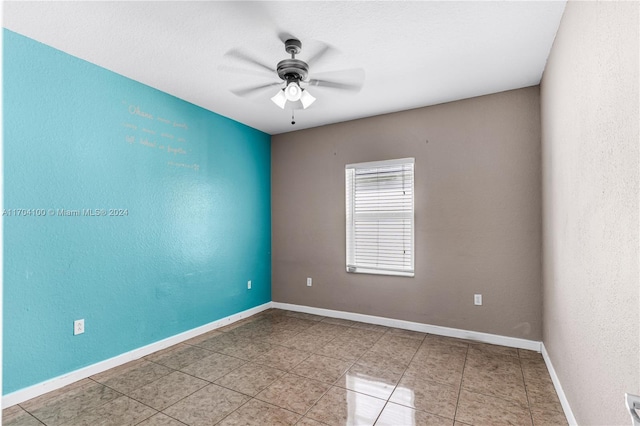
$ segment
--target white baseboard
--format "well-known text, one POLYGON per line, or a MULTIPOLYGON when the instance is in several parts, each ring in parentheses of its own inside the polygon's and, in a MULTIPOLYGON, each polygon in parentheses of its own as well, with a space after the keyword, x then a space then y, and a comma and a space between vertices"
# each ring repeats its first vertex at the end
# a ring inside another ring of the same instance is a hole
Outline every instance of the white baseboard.
POLYGON ((259 313, 271 307, 271 301, 258 306, 229 316, 159 341, 133 350, 117 356, 34 385, 3 396, 2 401, 2 408, 6 408, 63 387, 72 383, 153 353, 197 336, 259 313))
POLYGON ((552 380, 553 384, 562 406, 563 410, 568 422, 572 426, 577 426, 577 422, 562 387, 559 379, 552 364, 551 360, 543 342, 542 347, 542 355, 552 380))
POLYGON ((386 326, 439 335, 477 341, 492 344, 536 351, 541 352, 541 342, 530 340, 472 331, 432 325, 408 321, 341 311, 298 305, 276 302, 272 302, 272 308, 281 309, 313 314, 386 326))

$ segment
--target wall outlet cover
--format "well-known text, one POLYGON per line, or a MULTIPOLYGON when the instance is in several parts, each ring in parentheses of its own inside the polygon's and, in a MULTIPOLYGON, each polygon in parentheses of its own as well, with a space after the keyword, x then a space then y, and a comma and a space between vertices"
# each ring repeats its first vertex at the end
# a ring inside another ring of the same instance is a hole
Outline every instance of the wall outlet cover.
POLYGON ((74 321, 74 335, 84 334, 84 319, 81 319, 79 320, 74 321))
POLYGON ((474 305, 479 306, 481 306, 483 303, 482 298, 482 294, 474 294, 474 305))

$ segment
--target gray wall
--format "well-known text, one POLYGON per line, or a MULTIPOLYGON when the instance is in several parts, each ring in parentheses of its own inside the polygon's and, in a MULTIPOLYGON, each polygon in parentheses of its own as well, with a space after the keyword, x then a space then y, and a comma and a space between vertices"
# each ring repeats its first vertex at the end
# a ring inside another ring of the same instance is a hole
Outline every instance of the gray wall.
POLYGON ((541 340, 541 172, 539 86, 472 99, 272 136, 272 297, 274 301, 367 314, 536 340, 541 340), (414 278, 351 274, 345 272, 345 207, 344 168, 345 164, 415 156, 416 250, 416 272, 414 278), (473 306, 473 293, 483 293, 484 306, 473 306), (313 287, 306 287, 306 277, 313 277, 313 287))
POLYGON ((541 98, 543 139, 544 246, 544 342, 574 414, 579 424, 631 424, 623 405, 623 392, 640 393, 640 354, 639 337, 640 311, 638 264, 638 183, 639 179, 638 84, 638 2, 568 2, 542 81, 541 98))

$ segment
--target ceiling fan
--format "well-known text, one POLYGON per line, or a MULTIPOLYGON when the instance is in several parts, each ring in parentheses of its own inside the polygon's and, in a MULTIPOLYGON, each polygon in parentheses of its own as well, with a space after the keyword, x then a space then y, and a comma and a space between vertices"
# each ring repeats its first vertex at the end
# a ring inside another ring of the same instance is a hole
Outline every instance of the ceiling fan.
MULTIPOLYGON (((302 52, 302 42, 294 37, 287 37, 284 41, 285 51, 292 57, 280 60, 274 68, 248 55, 237 49, 230 50, 224 55, 230 58, 241 61, 253 67, 255 71, 267 71, 278 76, 279 81, 249 87, 230 91, 240 97, 253 96, 271 87, 280 86, 271 100, 280 108, 305 109, 312 105, 317 99, 308 90, 310 86, 354 92, 358 92, 361 88, 364 80, 364 72, 361 68, 316 74, 314 78, 309 78, 310 66, 318 62, 334 49, 330 46, 325 44, 312 56, 306 62, 295 57, 302 52)), ((252 74, 256 73, 247 71, 252 74)))

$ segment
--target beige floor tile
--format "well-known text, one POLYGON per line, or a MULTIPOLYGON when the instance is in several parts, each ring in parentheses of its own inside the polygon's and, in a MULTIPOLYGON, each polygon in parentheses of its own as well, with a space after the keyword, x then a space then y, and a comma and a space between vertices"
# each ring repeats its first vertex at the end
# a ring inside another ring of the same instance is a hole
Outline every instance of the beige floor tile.
MULTIPOLYGON (((385 342, 381 339, 373 345, 368 351, 369 353, 373 353, 394 359, 404 364, 408 365, 413 358, 417 351, 417 347, 404 346, 400 344, 385 342)), ((403 340, 414 341, 418 340, 406 339, 403 338, 403 340)))
POLYGON ((348 339, 352 341, 371 346, 381 338, 385 335, 385 331, 369 330, 356 327, 352 327, 344 331, 339 338, 348 339))
POLYGON ((287 426, 296 424, 300 416, 294 413, 256 399, 253 399, 247 403, 224 419, 219 425, 222 426, 287 426))
MULTIPOLYGON (((519 357, 510 355, 509 352, 504 352, 496 351, 492 352, 484 347, 478 345, 470 344, 467 353, 467 365, 485 365, 494 363, 497 364, 512 365, 521 368, 521 365, 519 357)), ((513 348, 504 348, 508 350, 513 348)))
POLYGON ((352 362, 343 360, 314 354, 310 356, 290 371, 293 373, 308 378, 331 384, 337 380, 350 368, 353 363, 352 362))
POLYGON ((385 333, 389 330, 389 327, 388 327, 381 325, 367 323, 361 322, 356 322, 351 326, 354 328, 358 328, 360 329, 373 331, 385 333))
POLYGON ((233 370, 245 364, 247 361, 241 359, 218 353, 211 353, 213 354, 185 367, 181 371, 191 375, 208 381, 213 382, 233 370))
POLYGON ((222 419, 246 402, 249 401, 250 397, 234 391, 212 384, 196 392, 164 410, 164 413, 189 425, 194 426, 206 426, 214 424, 222 419))
POLYGON ((216 329, 216 331, 225 333, 235 329, 255 320, 257 318, 251 317, 253 318, 246 318, 216 329))
POLYGON ((337 426, 342 425, 373 425, 383 408, 385 404, 384 400, 337 387, 332 387, 309 411, 306 415, 306 417, 331 425, 337 426))
POLYGON ((496 397, 517 402, 521 404, 527 404, 527 396, 522 378, 515 377, 497 376, 499 375, 492 376, 490 372, 477 372, 473 373, 465 369, 462 382, 462 388, 468 391, 496 397))
POLYGON ((43 424, 41 422, 21 408, 20 406, 16 405, 3 410, 2 415, 2 421, 0 424, 7 426, 40 426, 43 424))
POLYGON ((331 385, 299 376, 289 374, 276 381, 256 396, 256 398, 269 403, 296 413, 303 414, 324 395, 331 385))
POLYGON ((332 340, 335 339, 331 336, 322 336, 310 334, 303 332, 279 344, 282 346, 306 352, 315 352, 320 349, 332 340))
POLYGON ((229 333, 217 333, 207 338, 195 342, 191 345, 199 347, 212 351, 219 352, 219 350, 231 345, 241 339, 229 333))
POLYGON ((541 353, 536 351, 522 349, 518 349, 518 353, 520 358, 523 359, 529 359, 538 360, 544 362, 543 358, 541 353))
POLYGON ((140 359, 106 371, 90 377, 94 380, 115 390, 124 394, 127 394, 136 389, 154 381, 173 372, 174 370, 160 364, 140 359))
POLYGON ((157 413, 157 411, 139 402, 125 396, 122 396, 112 401, 71 420, 71 421, 64 424, 70 426, 133 426, 157 413))
POLYGON ((347 327, 351 327, 357 323, 354 321, 339 318, 335 318, 327 317, 321 321, 324 323, 338 325, 347 327))
POLYGON ((468 350, 468 346, 444 345, 425 345, 423 344, 416 355, 418 357, 423 355, 423 352, 429 359, 437 360, 445 364, 451 363, 462 366, 466 360, 468 350))
POLYGON ((429 358, 416 360, 415 357, 405 372, 405 376, 414 377, 419 379, 433 381, 454 386, 459 386, 462 380, 464 365, 464 359, 460 362, 451 362, 447 363, 437 359, 429 358))
POLYGON ((315 322, 320 321, 321 321, 326 317, 317 315, 299 312, 287 311, 286 316, 313 321, 315 322))
POLYGON ((462 389, 456 415, 456 420, 465 423, 473 425, 493 425, 497 426, 506 425, 532 425, 531 416, 528 408, 518 403, 502 399, 470 392, 462 389))
POLYGON ((48 425, 55 426, 64 424, 77 417, 101 406, 123 395, 112 389, 88 379, 83 380, 28 401, 21 404, 22 407, 32 415, 42 422, 48 425))
POLYGON ((371 352, 366 352, 362 357, 357 360, 356 364, 363 365, 381 370, 388 370, 394 373, 403 373, 408 366, 408 362, 403 362, 399 360, 383 355, 371 352))
POLYGON ((280 346, 274 346, 269 350, 253 360, 254 362, 270 366, 271 367, 286 371, 290 370, 310 356, 309 352, 305 352, 280 346))
POLYGON ((396 336, 400 337, 413 339, 422 342, 426 335, 426 333, 397 328, 390 328, 387 332, 387 336, 396 336))
POLYGON ((187 345, 196 346, 200 346, 200 343, 204 341, 208 340, 216 336, 223 335, 223 333, 219 331, 216 330, 201 334, 197 336, 183 342, 182 343, 187 345))
POLYGON ((451 419, 454 418, 459 391, 458 387, 430 381, 404 376, 388 401, 451 419))
POLYGON ((273 345, 263 341, 240 339, 234 343, 223 347, 219 350, 215 351, 223 354, 246 360, 252 360, 273 348, 273 345))
POLYGON ((184 423, 178 421, 162 413, 159 413, 151 417, 138 424, 138 426, 184 426, 184 423))
POLYGON ((380 338, 376 343, 376 345, 387 345, 395 347, 411 348, 417 350, 422 344, 422 340, 408 337, 400 334, 395 334, 389 332, 380 337, 380 338))
POLYGON ((453 346, 468 347, 470 342, 466 340, 450 337, 442 336, 431 334, 427 334, 423 341, 423 345, 434 346, 453 346))
POLYGON ((389 402, 386 405, 375 424, 377 426, 421 426, 425 425, 434 426, 453 426, 453 420, 437 416, 432 414, 389 402))
POLYGON ((317 350, 315 354, 342 359, 348 361, 354 361, 358 359, 370 348, 372 344, 363 343, 346 336, 342 336, 332 340, 317 350))
POLYGON ((395 373, 391 371, 378 369, 371 367, 356 364, 350 368, 347 372, 334 383, 333 385, 385 400, 390 397, 402 376, 402 373, 395 373))
POLYGON ((502 355, 492 355, 484 357, 478 355, 475 360, 468 356, 463 375, 462 387, 468 391, 510 400, 523 404, 527 404, 527 397, 522 372, 518 358, 500 354, 502 355))
POLYGON ((540 359, 530 358, 525 358, 520 360, 525 381, 526 382, 530 380, 538 380, 545 379, 550 377, 548 370, 544 361, 540 359))
POLYGON ((518 349, 514 348, 496 345, 481 343, 474 343, 469 345, 471 349, 480 351, 489 354, 503 355, 515 357, 519 357, 518 353, 518 349))
POLYGON ((249 362, 215 381, 216 384, 242 393, 247 395, 254 396, 267 387, 281 376, 285 374, 285 372, 266 365, 258 364, 253 362, 249 362))
POLYGON ((529 404, 533 405, 536 404, 560 404, 556 391, 550 378, 538 377, 534 379, 525 380, 525 385, 527 393, 529 404))
POLYGON ((307 417, 302 417, 296 424, 296 426, 328 426, 325 424, 307 417))
POLYGON ((250 323, 252 324, 246 324, 233 330, 228 332, 227 334, 232 337, 247 339, 251 340, 260 337, 281 331, 283 331, 282 328, 275 326, 272 324, 250 323))
POLYGON ((208 382, 178 371, 176 371, 149 384, 135 390, 129 394, 129 396, 157 410, 162 410, 209 384, 208 382))
POLYGON ((561 408, 559 409, 550 409, 546 407, 537 406, 533 405, 531 408, 531 413, 533 421, 534 426, 564 426, 568 425, 568 423, 565 415, 561 408))
POLYGON ((149 360, 173 369, 178 370, 201 359, 211 355, 211 351, 199 347, 181 344, 170 348, 168 350, 153 354, 146 357, 149 360))
POLYGON ((299 318, 292 317, 288 316, 283 316, 281 323, 286 329, 294 331, 304 331, 321 321, 322 319, 317 321, 313 319, 299 318))
POLYGON ((348 330, 348 327, 340 326, 341 325, 328 324, 323 321, 313 326, 306 330, 307 333, 317 335, 334 337, 338 337, 343 334, 348 330))
POLYGON ((282 330, 284 331, 279 331, 267 334, 258 335, 253 338, 258 341, 274 345, 278 345, 283 343, 291 339, 300 334, 300 331, 286 330, 282 330))

